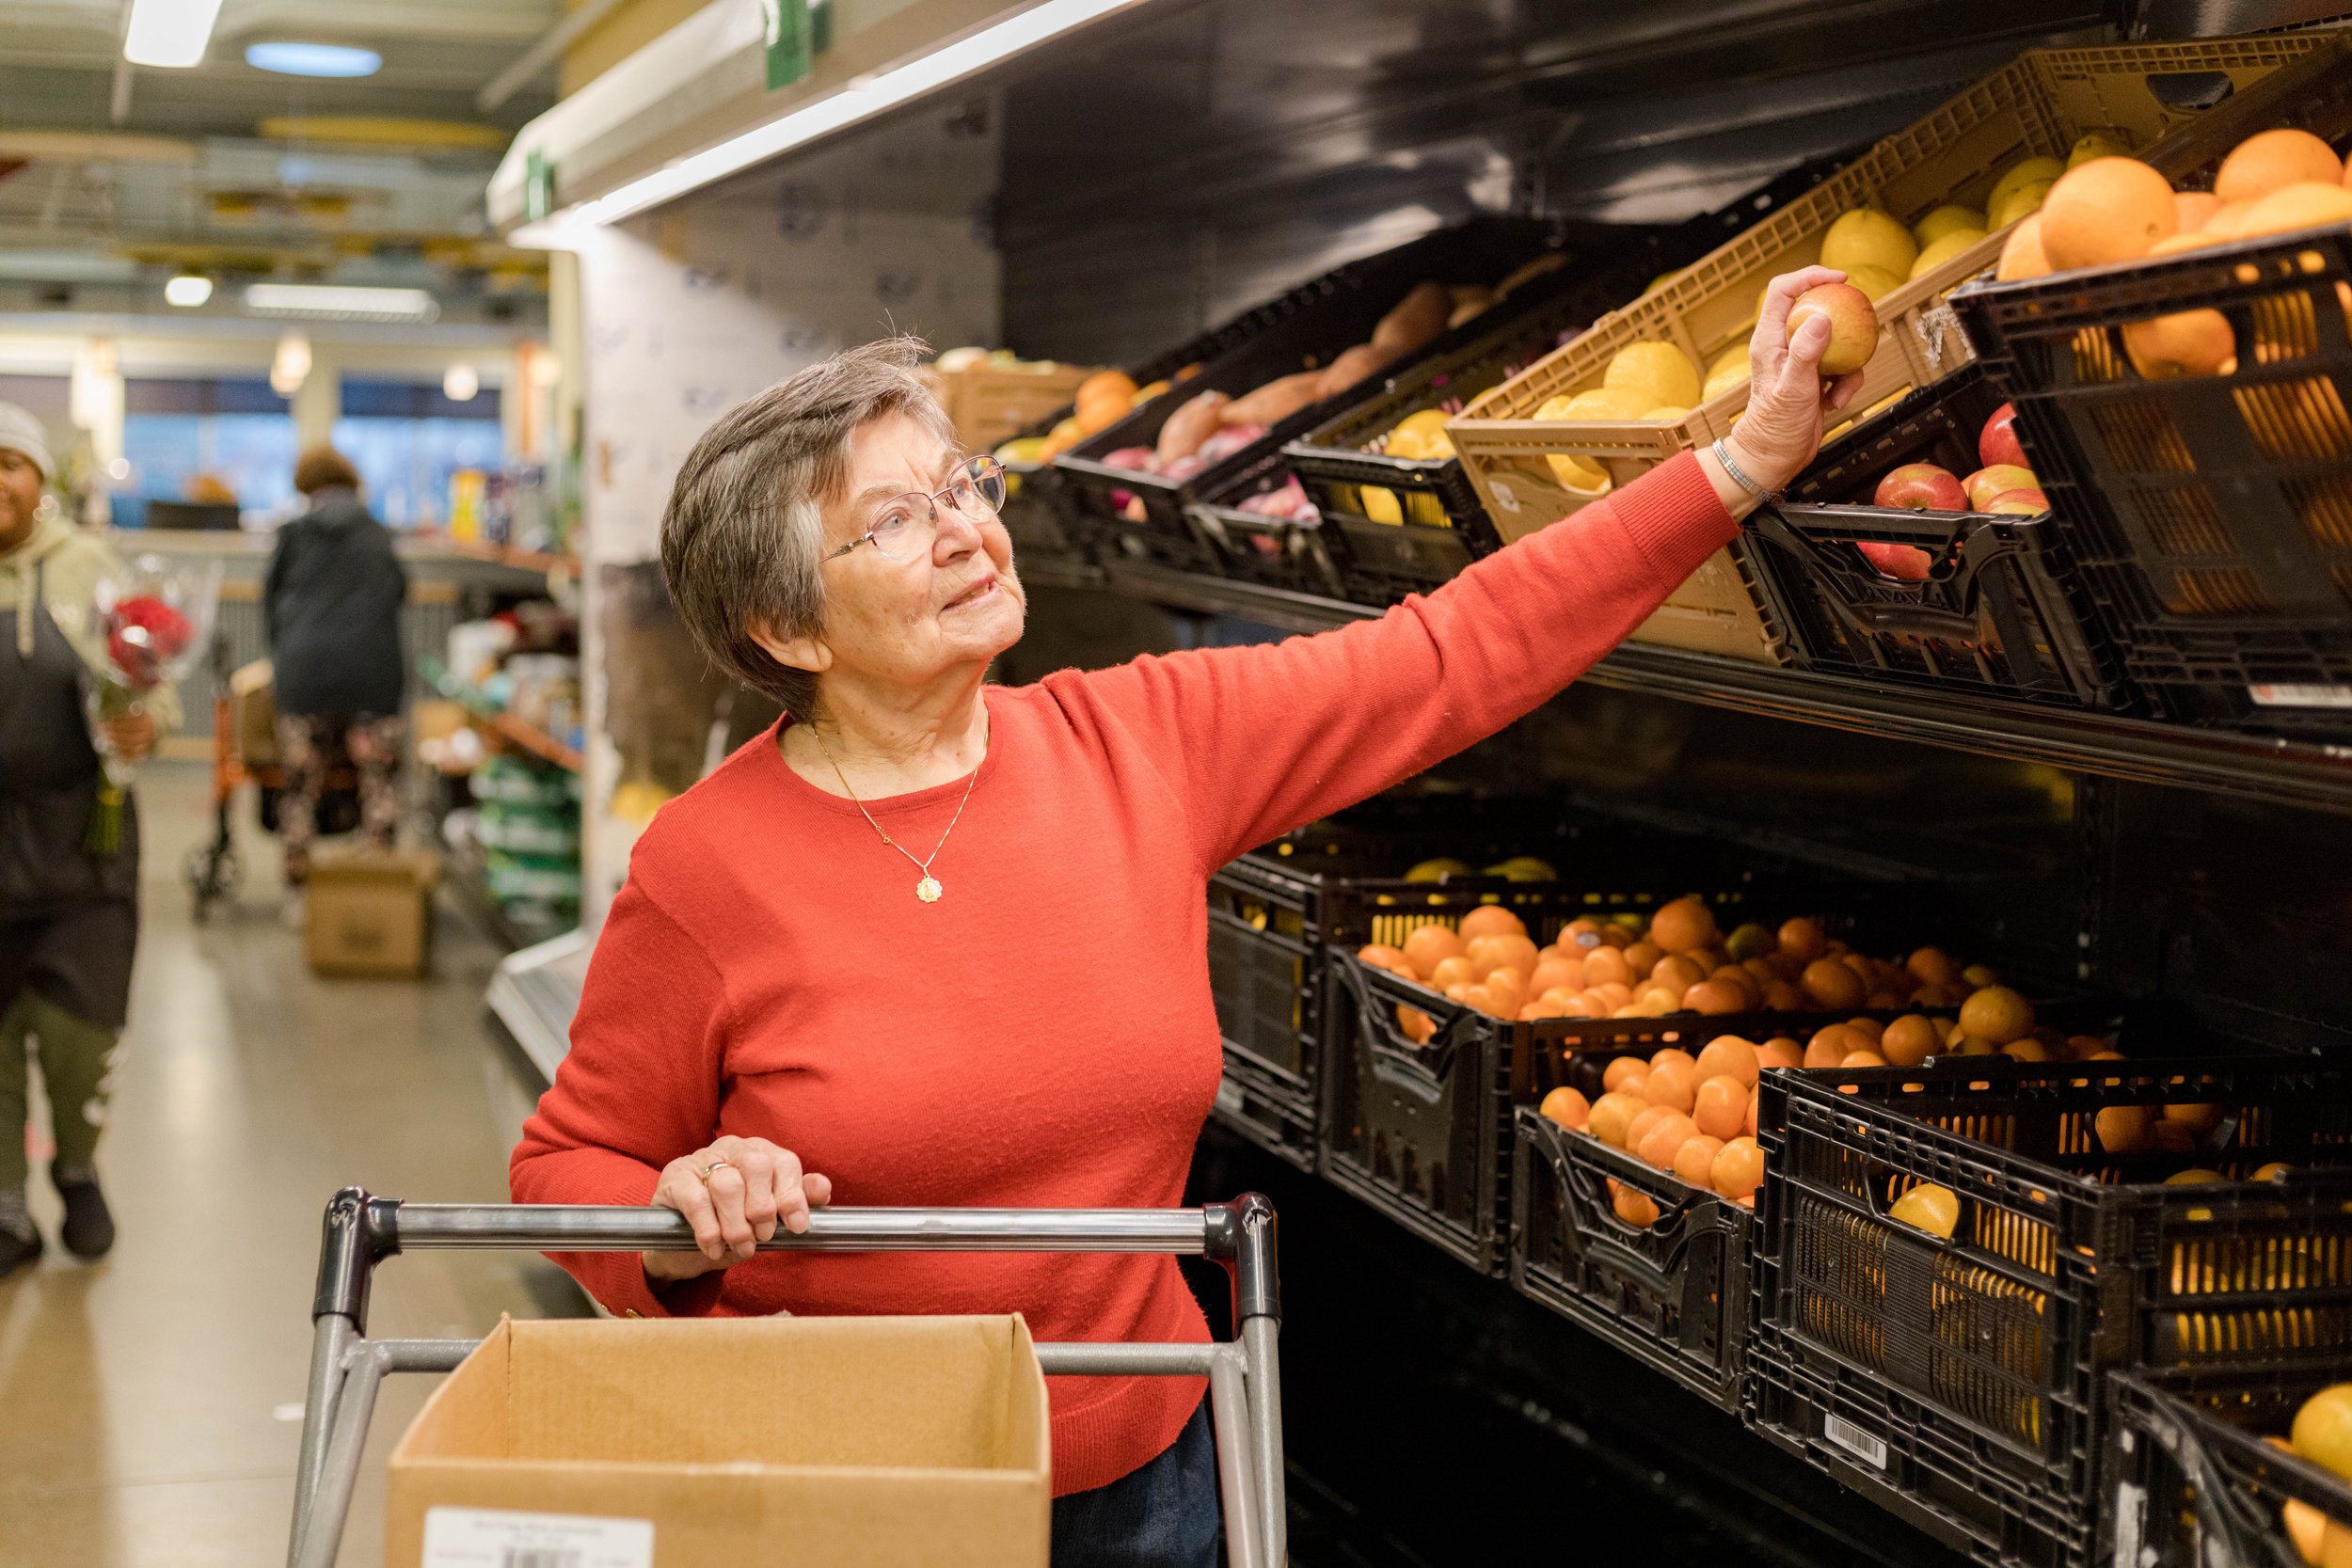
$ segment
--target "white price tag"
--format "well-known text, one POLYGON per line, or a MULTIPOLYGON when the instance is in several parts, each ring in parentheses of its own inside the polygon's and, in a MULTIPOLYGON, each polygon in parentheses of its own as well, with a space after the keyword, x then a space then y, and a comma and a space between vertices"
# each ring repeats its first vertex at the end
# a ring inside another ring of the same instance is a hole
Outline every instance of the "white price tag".
POLYGON ((2249 694, 2258 705, 2335 708, 2352 708, 2352 687, 2309 684, 2254 684, 2248 687, 2249 694))
POLYGON ((1832 1443, 1882 1470, 1887 1467, 1887 1449, 1884 1442, 1837 1416, 1831 1414, 1824 1417, 1824 1435, 1832 1443))
POLYGON ((646 1519, 436 1507, 427 1510, 421 1568, 653 1568, 654 1524, 646 1519))

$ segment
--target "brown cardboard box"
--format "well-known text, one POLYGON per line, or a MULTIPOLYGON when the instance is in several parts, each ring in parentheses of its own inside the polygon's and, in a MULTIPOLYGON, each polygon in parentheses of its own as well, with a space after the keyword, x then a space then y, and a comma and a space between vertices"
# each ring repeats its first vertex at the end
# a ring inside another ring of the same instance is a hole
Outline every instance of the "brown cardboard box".
POLYGON ((274 694, 274 665, 265 657, 250 662, 231 673, 229 684, 231 731, 237 756, 247 768, 274 766, 278 761, 274 694))
POLYGON ((354 845, 320 845, 314 851, 305 895, 306 947, 309 965, 317 974, 340 976, 413 978, 426 974, 429 958, 433 888, 437 876, 438 857, 428 851, 383 851, 354 845))
POLYGON ((389 1459, 387 1568, 462 1568, 520 1561, 578 1562, 584 1568, 697 1568, 721 1564, 834 1568, 1042 1568, 1049 1557, 1050 1438, 1043 1378, 1024 1320, 1013 1317, 504 1321, 433 1395, 389 1459))

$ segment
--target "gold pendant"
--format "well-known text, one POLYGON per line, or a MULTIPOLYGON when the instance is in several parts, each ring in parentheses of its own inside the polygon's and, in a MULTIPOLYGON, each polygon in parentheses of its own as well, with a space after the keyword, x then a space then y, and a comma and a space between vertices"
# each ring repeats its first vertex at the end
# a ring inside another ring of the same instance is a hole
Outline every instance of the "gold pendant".
POLYGON ((942 896, 944 890, 940 882, 927 874, 916 884, 915 892, 918 898, 927 904, 936 902, 942 896))

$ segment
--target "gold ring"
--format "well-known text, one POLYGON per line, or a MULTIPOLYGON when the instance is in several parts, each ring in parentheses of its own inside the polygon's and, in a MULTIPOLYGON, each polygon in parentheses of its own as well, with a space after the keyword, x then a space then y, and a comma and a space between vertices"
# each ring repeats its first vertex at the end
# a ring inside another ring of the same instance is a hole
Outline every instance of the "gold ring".
POLYGON ((701 1180, 707 1185, 718 1168, 731 1168, 731 1163, 723 1157, 713 1160, 711 1164, 702 1169, 697 1173, 701 1180))

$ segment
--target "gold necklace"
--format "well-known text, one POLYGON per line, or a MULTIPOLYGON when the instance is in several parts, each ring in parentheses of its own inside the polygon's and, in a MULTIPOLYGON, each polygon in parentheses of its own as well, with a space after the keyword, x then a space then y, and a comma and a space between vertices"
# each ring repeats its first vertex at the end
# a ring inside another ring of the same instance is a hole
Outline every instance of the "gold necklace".
POLYGON ((916 865, 921 875, 915 886, 915 896, 926 904, 937 902, 944 894, 944 886, 930 873, 930 866, 944 847, 958 822, 975 786, 979 768, 976 768, 948 826, 930 856, 918 860, 882 830, 849 784, 839 765, 812 724, 808 732, 834 768, 844 790, 882 841, 916 865))

